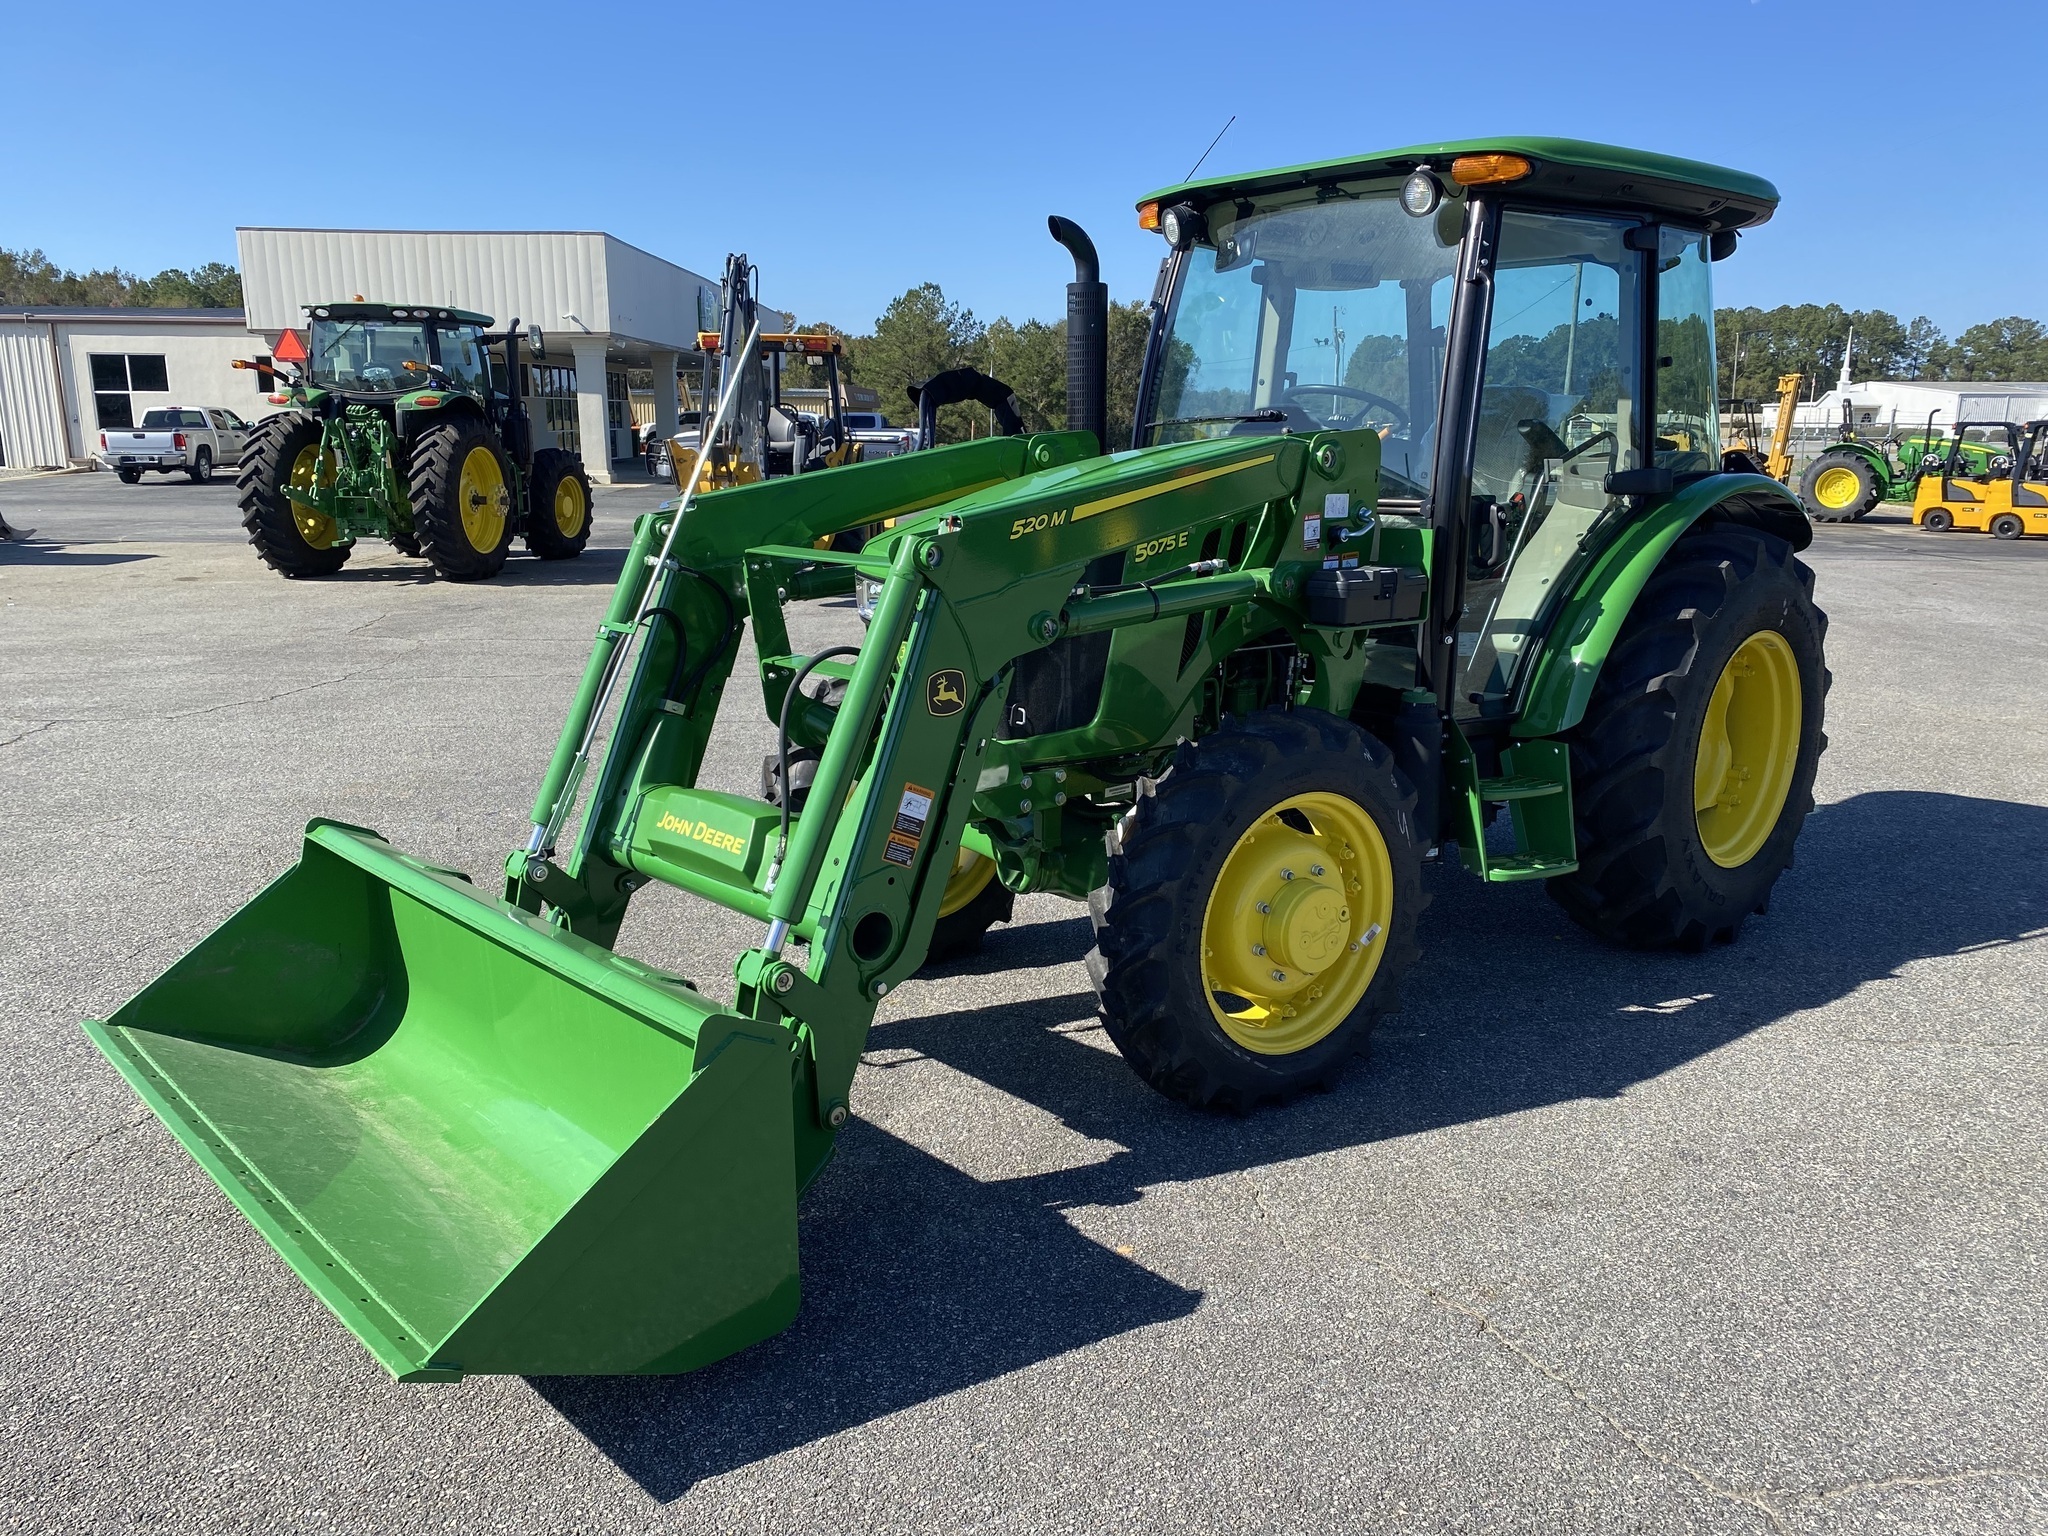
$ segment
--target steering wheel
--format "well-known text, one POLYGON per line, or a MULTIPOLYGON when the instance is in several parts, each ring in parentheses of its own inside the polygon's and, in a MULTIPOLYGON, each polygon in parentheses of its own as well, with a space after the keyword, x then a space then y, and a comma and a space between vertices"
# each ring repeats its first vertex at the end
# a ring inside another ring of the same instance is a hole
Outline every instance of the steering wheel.
POLYGON ((1394 430, 1405 437, 1409 421, 1409 413, 1405 407, 1383 396, 1347 385, 1331 384, 1307 384, 1289 389, 1280 396, 1278 402, 1281 406, 1294 405, 1301 408, 1297 396, 1305 394, 1322 394, 1358 400, 1385 410, 1397 418, 1394 430))

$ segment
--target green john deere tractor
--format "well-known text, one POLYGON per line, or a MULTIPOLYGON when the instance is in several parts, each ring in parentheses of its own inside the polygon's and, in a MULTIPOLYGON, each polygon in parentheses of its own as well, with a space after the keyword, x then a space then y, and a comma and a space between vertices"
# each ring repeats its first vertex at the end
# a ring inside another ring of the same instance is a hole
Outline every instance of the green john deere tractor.
POLYGON ((310 306, 303 373, 289 382, 284 399, 296 408, 262 420, 244 448, 237 481, 244 525, 263 561, 289 578, 331 574, 342 567, 359 537, 386 538, 404 554, 427 557, 439 574, 451 580, 486 580, 502 568, 516 533, 544 560, 579 556, 591 533, 591 490, 578 455, 556 448, 535 449, 520 390, 518 321, 494 335, 487 316, 447 308, 353 302, 310 306))
MULTIPOLYGON (((1818 522, 1858 521, 1885 502, 1911 503, 1914 499, 1918 481, 1923 472, 1940 473, 1950 457, 1951 444, 1946 434, 1936 432, 1932 413, 1924 430, 1896 437, 1868 438, 1860 434, 1849 419, 1852 409, 1845 401, 1842 437, 1822 450, 1809 464, 1799 483, 1799 497, 1807 512, 1818 522)), ((1992 460, 1999 451, 1989 443, 1965 441, 1954 445, 1960 474, 1983 476, 1992 472, 1992 460)))
POLYGON ((1144 1081, 1184 1103, 1240 1112, 1332 1081, 1361 1048, 1417 959, 1424 862, 1440 851, 1483 883, 1542 881, 1570 918, 1614 944, 1691 949, 1734 938, 1792 860, 1823 743, 1824 622, 1799 559, 1811 525, 1783 485, 1715 464, 1711 265, 1776 207, 1769 182, 1709 165, 1574 141, 1531 139, 1431 145, 1167 188, 1140 207, 1167 245, 1129 450, 1104 454, 1106 296, 1088 237, 1069 222, 1069 430, 995 438, 699 495, 694 472, 676 500, 642 517, 532 812, 531 834, 490 890, 338 821, 311 822, 300 861, 90 1035, 245 1215, 374 1355, 397 1375, 685 1372, 779 1331, 798 1310, 798 1196, 828 1165, 879 998, 1004 914, 987 892, 1051 892, 1088 906, 1096 940, 1087 961, 1111 1038, 1144 1081), (761 925, 729 976, 693 979, 613 947, 631 899, 657 880, 761 925), (698 779, 749 628, 774 753, 819 752, 802 805, 702 788, 698 779), (862 576, 881 587, 861 644, 799 652, 786 609, 847 594, 862 576), (858 552, 823 548, 842 530, 888 524, 858 552))

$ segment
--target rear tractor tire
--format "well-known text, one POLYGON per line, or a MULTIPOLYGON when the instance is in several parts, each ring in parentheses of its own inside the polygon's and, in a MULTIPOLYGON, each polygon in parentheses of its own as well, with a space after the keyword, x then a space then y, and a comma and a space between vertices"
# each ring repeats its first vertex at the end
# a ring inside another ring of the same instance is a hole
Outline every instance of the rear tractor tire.
POLYGON ((1861 519, 1882 502, 1885 486, 1866 458, 1856 452, 1835 451, 1822 454, 1811 463, 1802 479, 1798 495, 1812 519, 1825 522, 1847 522, 1861 519))
POLYGON ((255 549, 268 565, 290 579, 332 574, 345 564, 352 548, 332 519, 292 502, 285 492, 287 485, 309 488, 333 470, 320 451, 321 429, 318 420, 302 412, 284 412, 266 418, 256 426, 242 452, 236 482, 243 524, 255 549))
POLYGON ((1728 524, 1694 530, 1675 544, 1634 604, 1598 680, 1584 719, 1570 736, 1579 869, 1547 882, 1551 895, 1577 923, 1606 940, 1631 947, 1697 949, 1734 939, 1747 916, 1764 909, 1811 808, 1829 678, 1824 662, 1825 615, 1812 602, 1812 575, 1784 540, 1728 524))
POLYGON ((583 552, 592 531, 592 500, 589 482, 578 456, 565 450, 551 449, 535 452, 528 490, 528 506, 524 523, 524 539, 530 552, 547 561, 574 558, 583 552))
POLYGON ((1383 1014, 1396 1010, 1399 981, 1416 957, 1416 921, 1423 904, 1414 793, 1382 745, 1350 722, 1317 710, 1253 713, 1177 750, 1170 769, 1112 836, 1108 884, 1089 898, 1097 945, 1087 960, 1109 1035, 1131 1066, 1156 1090, 1190 1105, 1239 1112, 1334 1082, 1383 1014))
POLYGON ((457 581, 483 580, 495 576, 503 568, 516 527, 511 495, 511 480, 501 448, 484 424, 472 417, 438 423, 419 435, 412 452, 407 479, 413 506, 413 533, 427 559, 444 578, 457 581))
POLYGON ((410 530, 398 529, 389 534, 389 541, 400 554, 416 558, 422 556, 422 548, 417 535, 410 530))

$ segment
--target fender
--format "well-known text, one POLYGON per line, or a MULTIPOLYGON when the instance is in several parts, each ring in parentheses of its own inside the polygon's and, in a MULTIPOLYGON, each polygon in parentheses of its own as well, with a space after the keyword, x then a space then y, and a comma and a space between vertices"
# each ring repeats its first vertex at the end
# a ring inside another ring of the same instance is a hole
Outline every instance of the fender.
POLYGON ((1552 638, 1538 658, 1512 735, 1518 738, 1550 737, 1566 731, 1580 723, 1611 647, 1633 604, 1670 548, 1691 526, 1708 517, 1749 526, 1786 540, 1796 550, 1804 550, 1812 541, 1812 526, 1797 498, 1782 483, 1757 474, 1713 474, 1685 485, 1626 524, 1580 580, 1549 630, 1552 638))

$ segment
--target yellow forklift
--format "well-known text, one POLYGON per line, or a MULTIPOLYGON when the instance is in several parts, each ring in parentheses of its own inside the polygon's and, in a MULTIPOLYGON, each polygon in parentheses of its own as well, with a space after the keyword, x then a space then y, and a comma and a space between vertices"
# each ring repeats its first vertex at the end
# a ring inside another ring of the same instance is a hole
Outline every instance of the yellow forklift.
POLYGON ((1959 529, 1989 533, 2007 541, 2027 535, 2048 535, 2048 419, 2016 424, 2008 422, 1958 423, 1945 453, 1926 456, 1913 502, 1913 523, 1933 533, 1959 529), (1990 453, 1966 454, 1966 444, 1982 444, 1990 453), (2002 434, 2006 450, 1997 452, 1995 434, 2002 434), (1983 472, 1972 472, 1975 463, 1983 463, 1983 472))

